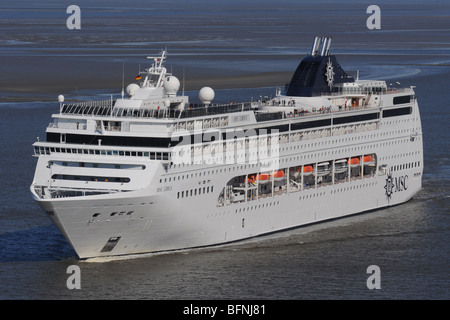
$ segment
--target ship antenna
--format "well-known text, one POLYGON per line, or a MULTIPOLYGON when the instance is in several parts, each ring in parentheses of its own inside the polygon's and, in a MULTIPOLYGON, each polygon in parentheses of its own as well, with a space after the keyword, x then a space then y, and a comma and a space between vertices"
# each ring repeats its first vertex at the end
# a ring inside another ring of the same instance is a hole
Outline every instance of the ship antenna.
POLYGON ((121 94, 123 100, 124 97, 124 59, 122 62, 122 89, 121 94))
POLYGON ((183 77, 182 84, 183 82, 182 92, 182 96, 184 96, 185 86, 185 66, 183 63, 183 77))

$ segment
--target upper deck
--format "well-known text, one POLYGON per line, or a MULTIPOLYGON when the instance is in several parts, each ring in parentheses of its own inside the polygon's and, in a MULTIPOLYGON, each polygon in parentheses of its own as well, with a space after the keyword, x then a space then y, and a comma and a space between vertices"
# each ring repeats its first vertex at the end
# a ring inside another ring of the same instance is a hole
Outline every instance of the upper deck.
POLYGON ((329 126, 345 123, 378 119, 382 117, 381 110, 400 104, 411 103, 414 99, 413 88, 393 89, 387 87, 385 81, 354 79, 345 73, 338 63, 335 57, 329 54, 331 38, 316 38, 310 55, 301 61, 290 83, 286 86, 284 95, 278 87, 273 98, 248 102, 221 104, 213 103, 215 92, 207 86, 198 91, 201 104, 189 104, 189 96, 177 95, 180 85, 179 79, 167 72, 163 65, 166 55, 165 49, 159 57, 148 57, 155 62, 135 79, 140 81, 126 87, 127 97, 122 93, 122 98, 99 101, 64 102, 64 97, 60 96, 60 105, 59 114, 52 115, 54 121, 47 127, 47 141, 52 142, 87 144, 98 143, 119 145, 128 143, 132 140, 135 145, 160 147, 170 145, 173 137, 189 134, 197 134, 202 130, 213 128, 227 129, 246 128, 262 129, 269 128, 281 131, 329 126))
POLYGON ((182 119, 193 119, 221 115, 253 111, 257 122, 282 119, 290 116, 297 117, 328 113, 343 113, 356 110, 385 107, 411 101, 414 97, 414 90, 410 88, 393 88, 395 89, 359 87, 322 95, 316 98, 302 98, 279 95, 272 99, 261 101, 226 104, 215 104, 207 105, 190 103, 185 109, 151 108, 142 109, 119 107, 115 106, 116 100, 87 101, 81 102, 61 103, 59 115, 68 118, 78 119, 95 118, 121 121, 128 119, 154 120, 156 119, 178 121, 182 119))

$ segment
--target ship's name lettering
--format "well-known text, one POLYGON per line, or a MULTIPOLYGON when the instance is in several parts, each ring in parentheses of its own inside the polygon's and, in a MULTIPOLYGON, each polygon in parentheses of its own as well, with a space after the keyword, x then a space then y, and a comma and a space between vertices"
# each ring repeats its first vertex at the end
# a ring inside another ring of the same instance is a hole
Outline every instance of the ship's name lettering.
POLYGON ((247 115, 240 115, 238 116, 234 116, 232 117, 232 121, 235 122, 247 121, 249 120, 249 116, 247 115))
POLYGON ((157 188, 157 192, 163 192, 170 191, 172 190, 172 186, 167 186, 163 187, 159 187, 157 188))
POLYGON ((393 183, 394 181, 394 185, 393 192, 397 192, 407 190, 407 183, 408 175, 404 175, 404 176, 395 177, 393 183))

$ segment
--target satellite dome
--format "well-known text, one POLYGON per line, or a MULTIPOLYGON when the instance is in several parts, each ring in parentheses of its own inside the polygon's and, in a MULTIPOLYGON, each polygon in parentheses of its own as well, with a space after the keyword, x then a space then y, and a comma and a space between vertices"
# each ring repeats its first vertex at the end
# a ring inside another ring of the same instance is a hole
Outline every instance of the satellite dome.
POLYGON ((61 103, 64 102, 64 96, 63 95, 59 95, 58 97, 58 101, 61 103))
POLYGON ((165 79, 163 86, 165 91, 167 95, 172 96, 176 95, 176 94, 180 87, 180 81, 174 76, 167 76, 165 79))
POLYGON ((128 95, 129 97, 130 95, 130 97, 134 95, 139 88, 140 88, 139 85, 138 85, 134 83, 127 85, 126 91, 128 95))
POLYGON ((208 87, 203 87, 199 92, 199 97, 201 101, 205 104, 210 104, 213 99, 214 99, 215 95, 214 91, 212 88, 208 87))

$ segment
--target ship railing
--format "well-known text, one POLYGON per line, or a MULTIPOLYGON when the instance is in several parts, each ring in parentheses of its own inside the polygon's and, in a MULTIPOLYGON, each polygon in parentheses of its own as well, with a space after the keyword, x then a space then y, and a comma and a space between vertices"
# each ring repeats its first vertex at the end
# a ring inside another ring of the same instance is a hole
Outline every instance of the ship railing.
POLYGON ((346 88, 338 88, 338 90, 333 92, 325 92, 321 93, 321 96, 332 96, 353 95, 366 95, 370 94, 377 95, 389 94, 400 93, 410 92, 413 90, 410 88, 404 88, 390 87, 385 88, 380 87, 346 88))
POLYGON ((213 115, 229 113, 241 112, 254 110, 254 107, 251 102, 245 102, 243 103, 217 104, 206 106, 202 104, 190 104, 188 108, 183 110, 179 117, 180 118, 186 118, 206 116, 213 115))
POLYGON ((81 115, 104 116, 109 116, 131 118, 144 118, 167 119, 175 119, 197 117, 229 113, 248 111, 255 109, 250 102, 240 103, 218 104, 207 105, 199 104, 189 104, 184 110, 176 109, 155 108, 149 109, 123 108, 113 108, 115 100, 101 100, 99 101, 73 102, 67 103, 61 103, 60 108, 60 114, 81 115))
POLYGON ((216 104, 206 106, 202 104, 189 104, 184 110, 176 109, 155 108, 149 109, 121 108, 115 108, 112 113, 112 116, 118 117, 135 118, 173 119, 181 119, 198 117, 222 114, 247 111, 253 110, 252 104, 249 101, 244 103, 216 104))
POLYGON ((60 108, 60 114, 83 115, 104 116, 111 115, 113 108, 114 100, 99 100, 97 101, 85 101, 79 102, 61 103, 60 108))
POLYGON ((59 198, 76 197, 94 195, 111 194, 115 193, 124 192, 124 190, 112 189, 84 189, 68 188, 64 188, 60 187, 56 188, 53 187, 48 189, 49 195, 50 193, 50 198, 55 199, 59 198))
POLYGON ((257 121, 259 122, 277 120, 291 118, 305 117, 323 114, 337 113, 341 113, 349 111, 361 110, 370 108, 374 108, 372 107, 366 104, 367 105, 353 106, 351 105, 342 107, 337 109, 333 109, 329 107, 315 108, 310 109, 302 108, 301 105, 293 109, 293 111, 264 112, 256 112, 255 115, 257 121))

